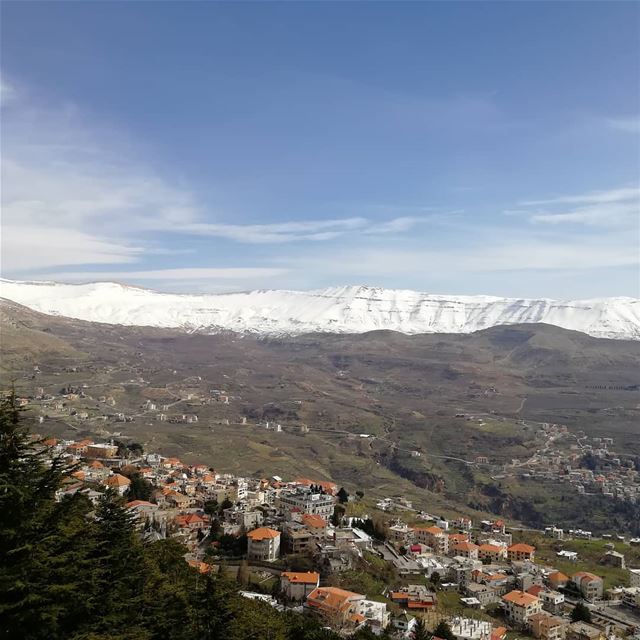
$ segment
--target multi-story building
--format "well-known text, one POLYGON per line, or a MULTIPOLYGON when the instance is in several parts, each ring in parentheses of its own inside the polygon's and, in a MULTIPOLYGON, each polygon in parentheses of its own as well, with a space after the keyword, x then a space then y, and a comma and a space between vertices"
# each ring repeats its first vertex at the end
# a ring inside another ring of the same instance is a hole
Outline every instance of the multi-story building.
POLYGON ((413 542, 414 536, 414 530, 404 523, 398 523, 389 527, 388 534, 388 539, 398 547, 403 546, 408 547, 413 542))
POLYGON ((112 458, 117 455, 118 447, 114 445, 106 444, 89 444, 86 448, 86 457, 91 458, 112 458))
POLYGON ((587 572, 576 572, 571 578, 584 598, 589 601, 594 601, 602 598, 603 594, 603 582, 602 578, 594 574, 587 572))
POLYGON ((290 517, 292 512, 297 511, 305 514, 318 515, 326 519, 330 518, 333 514, 334 506, 337 498, 327 493, 314 492, 311 488, 301 486, 296 488, 281 491, 276 501, 276 505, 283 511, 286 517, 290 517))
POLYGON ((294 554, 305 554, 310 552, 316 543, 314 536, 305 528, 301 526, 299 527, 288 527, 285 532, 285 541, 287 552, 294 554))
POLYGON ((424 544, 432 548, 435 553, 441 555, 445 555, 448 553, 449 545, 449 538, 446 532, 439 527, 435 526, 429 527, 414 527, 414 533, 415 541, 419 543, 424 544))
POLYGON ((537 597, 541 600, 543 609, 548 612, 555 615, 561 614, 564 608, 565 598, 564 594, 556 591, 547 590, 543 590, 539 592, 537 597))
POLYGON ((529 617, 529 626, 534 637, 543 640, 564 640, 567 632, 568 622, 562 618, 543 612, 534 614, 529 617))
POLYGON ((487 543, 479 545, 478 550, 478 558, 484 562, 493 563, 498 563, 506 558, 506 551, 505 547, 487 543))
POLYGON ((249 560, 275 561, 279 557, 281 532, 265 527, 261 527, 251 531, 247 534, 248 542, 248 548, 247 555, 249 560))
POLYGON ((512 625, 518 628, 527 628, 529 625, 529 617, 542 611, 542 602, 536 597, 523 591, 513 590, 502 597, 503 607, 507 618, 512 625))
POLYGON ((622 602, 627 606, 633 608, 640 608, 640 587, 630 587, 623 590, 622 602))
POLYGON ((535 558, 535 547, 524 543, 517 543, 507 547, 507 558, 511 561, 533 561, 535 558))
POLYGON ((263 521, 263 512, 256 510, 249 510, 236 507, 231 507, 223 511, 223 515, 225 522, 249 529, 259 527, 263 521))
POLYGON ((327 533, 327 521, 321 516, 309 514, 303 514, 301 518, 302 523, 314 537, 318 541, 325 540, 327 533))
POLYGON ((450 547, 450 553, 451 555, 463 557, 471 559, 478 559, 479 555, 479 546, 471 542, 466 541, 464 542, 459 542, 455 544, 450 547))

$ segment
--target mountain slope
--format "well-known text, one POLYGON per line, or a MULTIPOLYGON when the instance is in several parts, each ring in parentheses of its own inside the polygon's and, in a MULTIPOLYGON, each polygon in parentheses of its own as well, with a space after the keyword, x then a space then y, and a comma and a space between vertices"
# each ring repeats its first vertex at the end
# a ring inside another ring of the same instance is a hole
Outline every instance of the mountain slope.
POLYGON ((89 321, 132 326, 152 326, 210 333, 226 330, 264 334, 298 334, 311 332, 354 333, 385 329, 411 334, 422 333, 468 333, 499 325, 529 323, 545 323, 586 333, 593 336, 621 339, 640 339, 640 300, 631 298, 607 298, 577 301, 535 300, 478 296, 455 296, 433 295, 413 291, 360 287, 340 287, 306 292, 267 290, 225 294, 193 295, 166 294, 114 283, 95 283, 75 285, 45 282, 15 282, 3 280, 0 289, 1 296, 40 312, 89 321))

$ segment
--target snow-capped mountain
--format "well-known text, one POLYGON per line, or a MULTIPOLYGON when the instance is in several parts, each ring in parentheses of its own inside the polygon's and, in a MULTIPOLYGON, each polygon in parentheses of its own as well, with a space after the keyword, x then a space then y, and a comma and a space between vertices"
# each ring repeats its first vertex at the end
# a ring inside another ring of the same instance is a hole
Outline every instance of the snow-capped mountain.
POLYGON ((640 299, 622 297, 572 301, 504 298, 485 296, 456 296, 434 295, 408 290, 394 290, 356 286, 338 287, 312 291, 263 290, 238 293, 192 295, 169 294, 113 283, 67 284, 47 282, 18 282, 1 280, 0 296, 43 313, 88 321, 122 325, 163 327, 211 333, 226 330, 264 334, 297 334, 309 332, 357 333, 382 329, 393 330, 409 334, 422 333, 467 333, 499 325, 521 323, 546 323, 600 337, 640 340, 640 299))

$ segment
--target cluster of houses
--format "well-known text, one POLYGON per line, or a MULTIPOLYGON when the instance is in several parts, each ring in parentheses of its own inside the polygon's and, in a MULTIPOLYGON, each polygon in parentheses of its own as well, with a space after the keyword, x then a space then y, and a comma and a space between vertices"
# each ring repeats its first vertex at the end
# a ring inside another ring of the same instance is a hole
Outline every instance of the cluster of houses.
MULTIPOLYGON (((268 567, 279 579, 281 599, 245 591, 246 596, 263 599, 278 607, 291 606, 321 618, 324 624, 346 635, 366 625, 376 633, 389 628, 399 637, 410 638, 418 616, 442 615, 438 594, 444 591, 456 591, 465 610, 490 611, 495 623, 472 617, 446 616, 458 640, 504 640, 508 627, 544 640, 601 640, 612 631, 610 626, 570 622, 566 613, 577 599, 599 604, 605 594, 602 577, 581 571, 568 575, 535 561, 536 547, 522 542, 515 543, 503 520, 483 521, 475 526, 467 517, 449 521, 420 513, 419 525, 395 521, 386 528, 386 541, 373 540, 358 519, 334 516, 339 492, 335 483, 304 478, 286 482, 277 475, 270 478, 251 478, 219 473, 204 464, 187 465, 176 458, 150 453, 120 457, 117 445, 89 440, 65 441, 45 440, 52 454, 67 456, 78 468, 58 492, 58 498, 81 491, 95 503, 107 488, 127 498, 136 473, 153 487, 147 500, 131 499, 125 505, 137 522, 141 535, 148 539, 178 538, 187 548, 186 560, 202 573, 215 570, 205 559, 205 551, 218 543, 211 534, 214 518, 218 533, 238 537, 246 535, 246 555, 228 558, 228 562, 245 560, 253 569, 268 567), (367 551, 389 562, 409 584, 383 592, 384 601, 338 587, 341 572, 356 567, 367 551), (315 571, 296 572, 280 570, 282 558, 292 554, 312 557, 315 571), (412 585, 416 575, 427 579, 412 585)), ((631 587, 609 594, 630 607, 640 608, 640 569, 629 569, 631 587)), ((411 508, 401 497, 389 502, 411 508)))
POLYGON ((525 479, 568 483, 579 494, 601 494, 609 498, 636 503, 640 500, 640 473, 631 457, 619 454, 613 451, 614 439, 609 437, 588 437, 583 433, 576 434, 568 432, 567 426, 543 423, 538 435, 546 444, 524 463, 515 459, 502 470, 508 475, 516 474, 525 479), (589 456, 594 468, 590 468, 584 464, 585 456, 589 456))

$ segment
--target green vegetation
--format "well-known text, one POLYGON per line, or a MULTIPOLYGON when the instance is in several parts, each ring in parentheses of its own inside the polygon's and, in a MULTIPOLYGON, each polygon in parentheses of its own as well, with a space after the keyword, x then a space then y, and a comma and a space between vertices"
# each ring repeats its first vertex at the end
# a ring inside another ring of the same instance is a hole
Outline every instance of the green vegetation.
POLYGON ((590 609, 582 602, 578 602, 574 608, 571 613, 571 622, 578 622, 580 621, 588 623, 592 621, 590 609))
POLYGON ((433 635, 444 640, 456 640, 456 637, 453 633, 449 624, 445 620, 441 620, 438 624, 434 631, 433 635))

